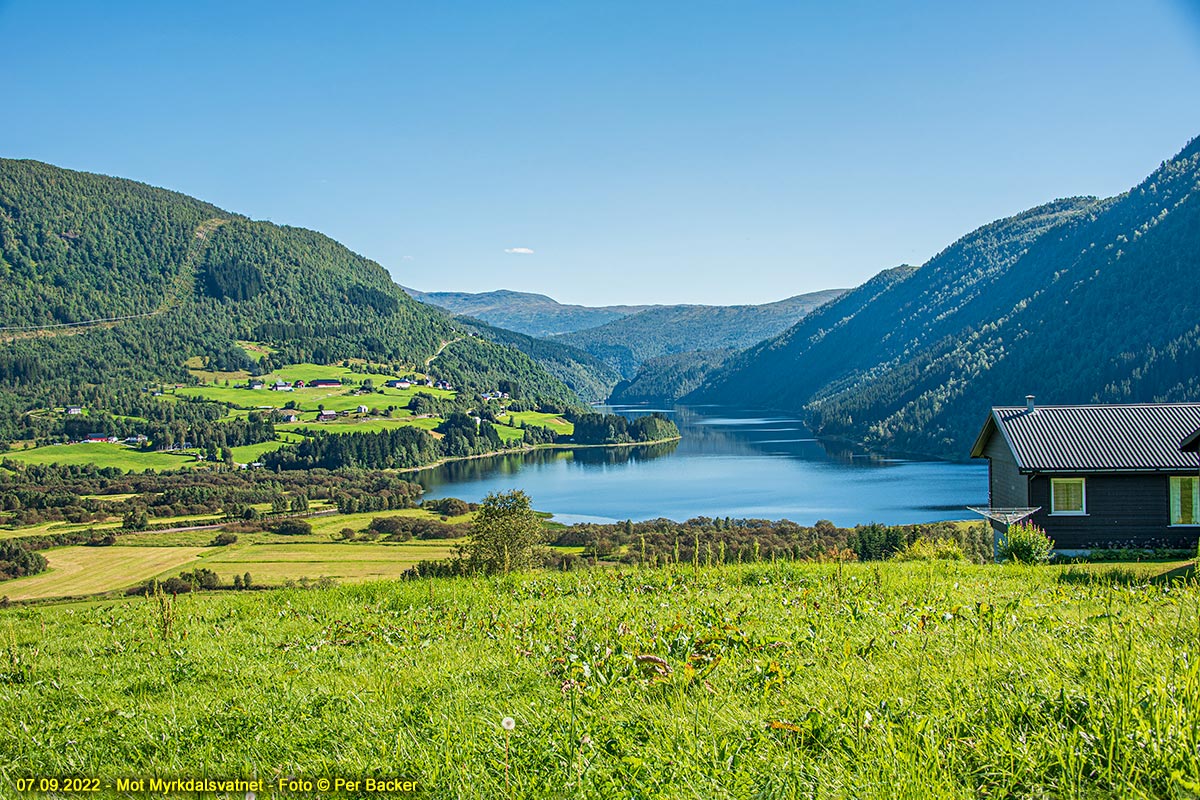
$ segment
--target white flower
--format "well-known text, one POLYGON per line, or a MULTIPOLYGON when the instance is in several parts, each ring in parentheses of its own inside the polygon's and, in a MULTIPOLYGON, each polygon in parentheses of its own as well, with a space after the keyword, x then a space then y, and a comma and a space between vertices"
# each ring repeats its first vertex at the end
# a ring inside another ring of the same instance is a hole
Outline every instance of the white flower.
POLYGON ((504 717, 501 721, 501 727, 507 731, 511 731, 515 729, 515 720, 511 717, 504 717))

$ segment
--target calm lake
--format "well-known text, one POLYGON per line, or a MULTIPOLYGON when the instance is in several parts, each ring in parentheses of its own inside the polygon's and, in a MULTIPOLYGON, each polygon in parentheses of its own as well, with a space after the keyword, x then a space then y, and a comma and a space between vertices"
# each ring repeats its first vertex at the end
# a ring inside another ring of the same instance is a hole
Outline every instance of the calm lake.
POLYGON ((552 512, 559 522, 640 520, 663 517, 682 521, 695 516, 788 519, 806 525, 825 518, 843 527, 875 521, 893 524, 972 518, 967 505, 987 505, 987 463, 970 464, 890 458, 815 439, 795 417, 711 406, 664 408, 613 406, 597 410, 634 416, 660 410, 676 422, 683 437, 679 442, 649 446, 546 451, 457 462, 416 474, 415 480, 424 486, 430 499, 451 496, 477 502, 490 492, 521 489, 531 496, 535 509, 552 512))

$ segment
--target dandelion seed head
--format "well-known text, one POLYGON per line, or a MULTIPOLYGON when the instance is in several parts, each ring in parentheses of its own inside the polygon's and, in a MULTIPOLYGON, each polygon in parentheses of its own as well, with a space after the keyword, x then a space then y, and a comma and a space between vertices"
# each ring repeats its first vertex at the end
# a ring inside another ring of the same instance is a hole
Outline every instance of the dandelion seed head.
POLYGON ((504 730, 509 731, 514 730, 516 725, 515 720, 511 717, 504 717, 501 721, 501 726, 504 730))

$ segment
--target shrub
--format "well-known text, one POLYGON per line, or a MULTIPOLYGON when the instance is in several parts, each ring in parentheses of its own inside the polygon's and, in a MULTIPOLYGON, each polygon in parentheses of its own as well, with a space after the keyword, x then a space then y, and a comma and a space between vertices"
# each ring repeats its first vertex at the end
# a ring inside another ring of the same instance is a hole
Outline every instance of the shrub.
POLYGON ((275 533, 282 535, 307 535, 312 533, 312 527, 310 523, 304 520, 298 519, 285 519, 275 525, 273 529, 275 533))
POLYGON ((22 546, 14 541, 10 540, 0 543, 0 581, 40 573, 47 569, 48 563, 44 556, 22 546))
POLYGON ((998 541, 998 552, 1001 563, 1011 561, 1028 564, 1045 564, 1051 560, 1054 543, 1046 534, 1044 530, 1030 522, 1022 522, 1009 526, 1006 533, 998 541))
POLYGON ((959 545, 954 541, 946 539, 933 540, 923 537, 919 537, 894 553, 892 559, 898 561, 965 561, 966 557, 959 545))
POLYGON ((473 510, 472 505, 458 498, 450 497, 433 500, 426 500, 421 504, 425 508, 437 512, 444 516, 450 517, 463 515, 473 510))
POLYGON ((404 521, 401 517, 374 517, 367 529, 371 531, 386 535, 398 534, 405 530, 404 521))
POLYGON ((238 541, 238 537, 236 533, 224 531, 217 534, 212 543, 213 546, 226 546, 234 544, 238 541))
POLYGON ((194 589, 214 589, 220 587, 220 577, 213 571, 206 568, 197 568, 189 572, 181 572, 179 577, 191 585, 194 589))

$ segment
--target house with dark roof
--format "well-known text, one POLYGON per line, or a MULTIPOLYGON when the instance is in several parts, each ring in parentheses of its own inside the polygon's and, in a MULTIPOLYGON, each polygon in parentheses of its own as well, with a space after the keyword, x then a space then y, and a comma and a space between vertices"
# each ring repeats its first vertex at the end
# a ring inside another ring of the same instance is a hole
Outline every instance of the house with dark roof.
POLYGON ((1046 530, 1057 550, 1070 553, 1098 548, 1196 548, 1200 526, 1200 403, 1038 406, 1030 395, 1025 406, 993 407, 971 451, 971 457, 989 460, 989 509, 985 510, 998 534, 1003 533, 1005 522, 1024 517, 1046 530))

